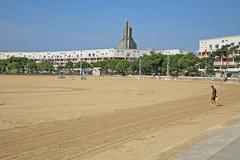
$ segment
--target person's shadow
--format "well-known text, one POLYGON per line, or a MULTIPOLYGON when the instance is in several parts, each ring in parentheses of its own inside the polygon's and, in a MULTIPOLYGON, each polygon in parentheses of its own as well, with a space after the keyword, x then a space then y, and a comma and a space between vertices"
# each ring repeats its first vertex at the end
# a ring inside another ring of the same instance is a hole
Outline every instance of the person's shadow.
POLYGON ((216 107, 221 107, 225 105, 222 104, 217 104, 216 107))

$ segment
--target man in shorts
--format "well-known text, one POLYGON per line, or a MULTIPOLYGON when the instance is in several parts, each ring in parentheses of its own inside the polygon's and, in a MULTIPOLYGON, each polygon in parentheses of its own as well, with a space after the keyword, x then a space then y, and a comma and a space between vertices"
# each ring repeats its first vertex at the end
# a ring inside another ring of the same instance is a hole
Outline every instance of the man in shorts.
POLYGON ((216 89, 213 85, 211 86, 212 90, 212 94, 211 99, 212 105, 210 106, 215 107, 216 107, 216 103, 217 91, 216 89))

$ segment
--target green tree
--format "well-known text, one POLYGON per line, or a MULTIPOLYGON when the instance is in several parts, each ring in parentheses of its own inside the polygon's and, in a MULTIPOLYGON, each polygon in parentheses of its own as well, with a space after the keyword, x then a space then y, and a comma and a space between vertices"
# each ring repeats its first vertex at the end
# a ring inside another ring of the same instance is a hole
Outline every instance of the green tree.
POLYGON ((94 62, 93 67, 101 67, 101 69, 107 69, 108 65, 107 61, 99 61, 95 63, 94 62))
POLYGON ((238 67, 240 67, 240 55, 234 55, 233 58, 236 63, 237 63, 238 67))
POLYGON ((9 63, 7 64, 8 72, 14 74, 19 73, 19 67, 20 69, 19 64, 20 63, 14 62, 9 63))
POLYGON ((53 70, 53 65, 47 60, 46 60, 42 61, 42 62, 37 64, 38 71, 40 71, 44 73, 44 72, 51 73, 53 70))
POLYGON ((7 67, 7 63, 6 60, 0 60, 0 73, 2 73, 6 72, 7 67))
POLYGON ((107 74, 108 65, 108 61, 99 61, 95 63, 91 66, 93 67, 97 68, 95 67, 100 67, 101 69, 101 73, 106 74, 107 74))
POLYGON ((69 60, 66 64, 65 68, 68 70, 74 69, 73 68, 74 64, 70 61, 69 60))
POLYGON ((81 64, 83 69, 84 68, 91 68, 91 64, 87 62, 82 61, 81 64))
POLYGON ((136 60, 129 62, 129 67, 131 74, 134 74, 135 75, 139 73, 139 60, 136 60))
POLYGON ((198 59, 198 63, 197 61, 198 65, 198 66, 200 69, 204 69, 206 70, 205 74, 208 75, 213 75, 214 73, 214 67, 213 65, 214 61, 214 57, 213 59, 210 55, 209 57, 199 58, 198 59))
POLYGON ((88 72, 88 70, 87 71, 85 70, 90 68, 91 68, 91 64, 87 62, 83 61, 78 62, 77 64, 75 64, 74 68, 81 69, 80 74, 81 74, 85 73, 86 72, 84 71, 88 72))
POLYGON ((83 61, 80 61, 82 62, 78 62, 76 65, 75 63, 75 68, 83 68, 84 69, 92 67, 91 66, 91 64, 87 62, 83 61))
POLYGON ((239 48, 239 46, 223 45, 221 48, 215 51, 210 55, 211 59, 213 59, 213 61, 217 60, 218 61, 223 61, 224 58, 227 59, 226 65, 223 66, 222 63, 220 67, 223 69, 224 68, 225 68, 225 72, 222 72, 222 74, 226 76, 227 74, 227 70, 226 70, 228 67, 229 59, 231 59, 233 55, 234 51, 238 50, 239 48))
POLYGON ((150 55, 146 55, 142 57, 141 62, 141 68, 143 73, 147 75, 154 74, 156 75, 157 74, 162 70, 163 70, 165 57, 164 55, 160 54, 151 53, 150 55))
POLYGON ((176 54, 178 55, 170 55, 169 57, 170 73, 172 75, 178 75, 179 73, 178 60, 184 55, 180 54, 176 54))
POLYGON ((33 60, 29 60, 26 64, 26 65, 28 72, 29 73, 33 73, 37 72, 37 65, 33 60))
POLYGON ((107 62, 107 67, 110 71, 112 75, 115 71, 116 73, 116 65, 121 61, 119 60, 110 60, 108 61, 107 62))
POLYGON ((188 54, 187 54, 181 57, 178 61, 178 63, 177 63, 182 74, 186 75, 190 76, 188 75, 192 75, 196 74, 197 69, 196 65, 197 61, 197 57, 194 54, 190 53, 188 54))
POLYGON ((152 54, 150 56, 151 62, 152 74, 153 72, 156 76, 159 72, 161 67, 162 69, 163 67, 163 63, 166 58, 167 57, 161 54, 152 54))
POLYGON ((17 57, 11 57, 6 60, 7 61, 7 65, 9 66, 11 66, 7 68, 9 69, 11 67, 12 67, 11 70, 14 70, 14 72, 19 73, 25 73, 26 63, 27 65, 28 60, 27 58, 17 57), (14 66, 17 67, 13 69, 14 66), (11 65, 9 64, 14 63, 11 65))
POLYGON ((130 63, 126 60, 122 60, 118 62, 116 66, 116 70, 123 75, 126 75, 128 70, 129 64, 130 63))
POLYGON ((144 55, 141 59, 141 64, 140 64, 142 72, 142 73, 146 75, 150 75, 152 72, 152 61, 150 57, 150 56, 145 55, 145 57, 144 55))

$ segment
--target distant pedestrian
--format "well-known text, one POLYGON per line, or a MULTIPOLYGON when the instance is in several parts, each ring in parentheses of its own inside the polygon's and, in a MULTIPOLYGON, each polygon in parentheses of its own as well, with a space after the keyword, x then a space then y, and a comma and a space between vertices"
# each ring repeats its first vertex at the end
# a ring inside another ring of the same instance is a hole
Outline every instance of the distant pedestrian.
POLYGON ((216 104, 217 92, 216 88, 212 85, 211 88, 212 88, 212 92, 211 99, 212 105, 210 106, 215 107, 216 107, 216 104))

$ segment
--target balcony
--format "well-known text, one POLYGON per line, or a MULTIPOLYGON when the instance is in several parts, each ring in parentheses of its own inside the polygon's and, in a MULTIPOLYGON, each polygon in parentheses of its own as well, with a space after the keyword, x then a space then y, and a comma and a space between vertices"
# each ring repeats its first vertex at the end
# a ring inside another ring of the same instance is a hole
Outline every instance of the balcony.
POLYGON ((214 66, 222 66, 220 65, 225 66, 236 66, 239 64, 237 62, 231 61, 227 62, 225 61, 223 62, 219 61, 215 61, 214 64, 214 66))

